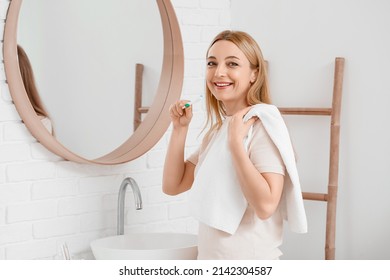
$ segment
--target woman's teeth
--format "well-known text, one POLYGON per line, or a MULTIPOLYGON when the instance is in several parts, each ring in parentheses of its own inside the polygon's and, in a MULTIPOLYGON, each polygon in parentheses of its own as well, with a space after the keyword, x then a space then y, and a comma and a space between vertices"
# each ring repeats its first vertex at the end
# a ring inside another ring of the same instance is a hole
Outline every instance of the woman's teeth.
POLYGON ((221 87, 225 87, 231 85, 231 83, 215 83, 216 86, 221 87))

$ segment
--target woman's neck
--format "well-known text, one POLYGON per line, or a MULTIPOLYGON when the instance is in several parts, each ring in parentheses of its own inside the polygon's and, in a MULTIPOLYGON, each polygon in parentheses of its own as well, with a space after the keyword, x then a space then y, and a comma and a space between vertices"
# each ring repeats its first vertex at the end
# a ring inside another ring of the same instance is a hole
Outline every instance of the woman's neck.
POLYGON ((231 116, 238 112, 239 111, 249 106, 246 102, 239 103, 235 102, 231 102, 233 103, 223 103, 225 111, 227 116, 231 116))

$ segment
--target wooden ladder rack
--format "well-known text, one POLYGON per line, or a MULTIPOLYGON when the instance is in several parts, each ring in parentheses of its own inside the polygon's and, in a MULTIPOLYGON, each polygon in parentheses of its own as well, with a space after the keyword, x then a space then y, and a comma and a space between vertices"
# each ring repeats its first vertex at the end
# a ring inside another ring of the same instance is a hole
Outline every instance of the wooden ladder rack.
POLYGON ((340 57, 336 57, 335 62, 334 78, 332 104, 332 108, 279 108, 282 114, 287 115, 303 115, 326 116, 330 116, 330 144, 328 186, 327 193, 321 193, 303 192, 302 194, 304 199, 309 200, 327 202, 326 230, 325 251, 325 260, 331 260, 335 259, 335 244, 336 222, 336 210, 338 186, 339 162, 339 149, 340 127, 340 120, 343 78, 345 58, 340 57))

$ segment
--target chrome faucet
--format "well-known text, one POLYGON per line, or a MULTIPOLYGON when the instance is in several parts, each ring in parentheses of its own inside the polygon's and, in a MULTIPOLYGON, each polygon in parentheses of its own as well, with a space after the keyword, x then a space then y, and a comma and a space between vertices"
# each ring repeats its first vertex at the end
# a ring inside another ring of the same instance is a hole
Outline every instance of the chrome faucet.
POLYGON ((134 195, 135 203, 136 210, 141 210, 142 208, 142 198, 140 190, 137 183, 136 182, 133 178, 129 177, 126 177, 122 182, 120 186, 118 197, 118 206, 117 227, 117 234, 119 235, 123 235, 124 233, 124 215, 125 197, 127 186, 130 185, 132 189, 134 195))

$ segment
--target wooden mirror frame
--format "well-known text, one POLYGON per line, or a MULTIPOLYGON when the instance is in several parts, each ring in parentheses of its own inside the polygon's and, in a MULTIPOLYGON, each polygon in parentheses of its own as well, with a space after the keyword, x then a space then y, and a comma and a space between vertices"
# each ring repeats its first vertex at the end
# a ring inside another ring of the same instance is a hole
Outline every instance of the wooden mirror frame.
MULTIPOLYGON (((170 123, 170 119, 168 111, 170 104, 180 98, 184 74, 184 60, 182 39, 178 22, 172 5, 169 0, 156 0, 161 17, 163 33, 164 43, 163 61, 160 79, 156 95, 147 115, 135 132, 121 145, 113 151, 99 158, 91 160, 82 157, 72 152, 65 147, 53 136, 49 132, 41 122, 30 102, 23 83, 18 63, 17 50, 17 33, 18 19, 22 0, 12 0, 9 5, 5 25, 3 46, 4 64, 6 77, 12 99, 21 118, 30 132, 42 145, 55 154, 67 160, 80 163, 106 164, 108 165, 124 163, 132 160, 142 155, 152 148, 161 138, 167 129, 170 123)), ((103 141, 105 139, 97 139, 103 141)))

